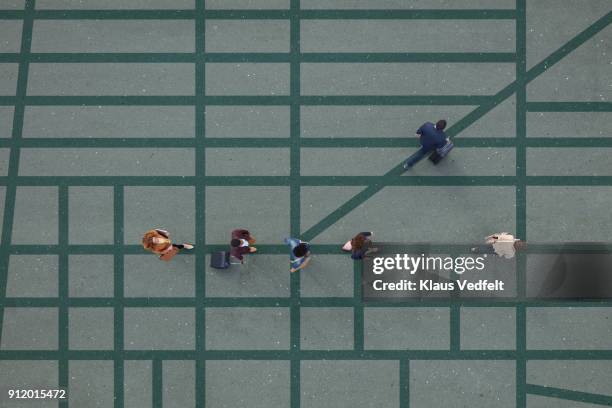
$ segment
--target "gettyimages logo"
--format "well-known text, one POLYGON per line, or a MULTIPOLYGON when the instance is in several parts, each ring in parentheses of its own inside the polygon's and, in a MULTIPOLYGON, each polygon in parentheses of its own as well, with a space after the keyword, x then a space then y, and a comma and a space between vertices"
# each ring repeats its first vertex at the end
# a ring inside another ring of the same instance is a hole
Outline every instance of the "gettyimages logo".
POLYGON ((460 275, 467 271, 472 271, 474 270, 481 271, 485 269, 485 261, 486 255, 478 257, 457 257, 425 256, 425 254, 415 257, 404 253, 389 257, 378 256, 373 258, 372 267, 373 274, 380 274, 392 270, 405 271, 413 275, 420 271, 451 271, 460 275))
POLYGON ((443 297, 464 298, 514 298, 523 292, 528 299, 612 299, 612 244, 584 243, 541 244, 530 243, 529 247, 523 246, 519 250, 522 261, 518 266, 515 251, 495 252, 484 246, 472 248, 468 245, 416 244, 411 245, 393 244, 377 245, 379 251, 363 259, 362 268, 362 295, 364 300, 403 300, 413 298, 443 297), (519 271, 525 277, 520 281, 524 286, 519 293, 517 283, 519 271))
POLYGON ((482 277, 482 273, 486 268, 487 255, 477 256, 433 256, 422 253, 416 256, 406 253, 384 256, 375 256, 371 261, 365 261, 367 273, 363 275, 368 286, 364 290, 364 297, 371 295, 375 298, 400 297, 404 295, 408 297, 449 296, 464 293, 492 292, 496 291, 503 292, 505 288, 505 282, 501 279, 490 280, 482 277), (480 277, 474 281, 473 277, 480 277))

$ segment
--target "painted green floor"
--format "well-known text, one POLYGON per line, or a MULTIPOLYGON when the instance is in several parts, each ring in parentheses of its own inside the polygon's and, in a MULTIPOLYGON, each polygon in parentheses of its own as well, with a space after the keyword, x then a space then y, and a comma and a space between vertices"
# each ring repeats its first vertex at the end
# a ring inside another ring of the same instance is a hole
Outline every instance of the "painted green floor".
POLYGON ((435 299, 362 303, 360 269, 338 247, 359 230, 374 230, 379 241, 436 244, 474 243, 491 232, 510 231, 531 242, 549 244, 578 241, 612 242, 612 137, 611 14, 609 0, 579 0, 0 0, 0 407, 289 407, 293 408, 352 407, 612 407, 612 302, 545 302, 527 298, 526 284, 534 270, 527 254, 518 256, 512 296, 501 299, 435 299), (418 146, 412 132, 422 123, 445 117, 458 146, 439 167, 424 161, 405 174, 399 163, 418 146), (208 254, 226 245, 232 228, 249 228, 258 239, 259 253, 242 266, 223 272, 208 269, 208 254), (167 227, 177 241, 194 241, 198 250, 166 264, 143 252, 138 240, 151 227, 167 227), (307 270, 290 276, 283 238, 292 235, 312 242, 316 258, 307 270), (68 401, 9 401, 8 389, 68 389, 68 401))

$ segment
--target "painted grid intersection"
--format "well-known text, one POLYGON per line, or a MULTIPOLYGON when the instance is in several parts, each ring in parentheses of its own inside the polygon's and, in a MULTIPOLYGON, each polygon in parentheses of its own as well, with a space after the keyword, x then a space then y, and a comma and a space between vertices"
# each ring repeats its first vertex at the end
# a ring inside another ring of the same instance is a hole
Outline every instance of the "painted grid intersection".
MULTIPOLYGON (((610 359, 612 351, 533 351, 526 348, 526 307, 572 304, 525 301, 523 291, 517 299, 502 301, 427 301, 428 306, 451 306, 451 351, 386 351, 364 350, 363 305, 360 300, 360 271, 355 264, 354 298, 299 298, 300 274, 290 276, 291 298, 238 299, 205 297, 205 274, 196 273, 196 298, 124 298, 124 255, 141 253, 141 248, 124 244, 124 186, 151 185, 175 185, 196 186, 196 246, 205 249, 195 252, 196 271, 205 270, 205 254, 219 248, 204 242, 205 186, 277 185, 290 187, 290 232, 310 240, 386 186, 397 185, 443 186, 472 185, 516 185, 516 235, 526 237, 526 186, 531 185, 612 185, 609 176, 526 176, 526 147, 557 147, 612 146, 611 140, 551 139, 526 139, 526 112, 531 111, 611 111, 609 102, 527 103, 526 85, 611 23, 612 15, 608 13, 542 62, 526 70, 526 9, 524 0, 517 0, 517 10, 335 11, 304 11, 297 0, 292 0, 288 11, 205 11, 203 1, 198 1, 193 11, 80 11, 60 12, 35 10, 34 1, 27 1, 24 12, 0 12, 4 18, 24 20, 20 54, 0 54, 2 62, 19 62, 16 97, 0 97, 0 105, 15 105, 12 139, 0 141, 2 147, 11 147, 8 175, 0 178, 7 189, 2 236, 2 306, 48 306, 59 307, 59 351, 0 351, 1 359, 57 359, 59 363, 59 384, 65 387, 69 382, 68 360, 91 359, 113 360, 114 367, 115 406, 123 406, 125 360, 139 359, 152 360, 154 406, 161 406, 162 360, 187 359, 196 361, 196 384, 204 384, 206 359, 277 359, 290 361, 291 406, 300 407, 300 361, 314 359, 391 359, 400 361, 401 407, 409 404, 408 376, 410 360, 437 359, 495 359, 516 361, 516 406, 526 406, 526 394, 539 394, 612 406, 611 397, 530 385, 526 379, 526 361, 530 359, 610 359), (517 138, 460 139, 463 147, 516 147, 516 177, 401 177, 399 165, 383 176, 331 177, 300 175, 300 148, 305 147, 403 147, 413 145, 404 139, 378 140, 300 139, 300 105, 383 104, 475 104, 480 106, 450 128, 448 133, 456 135, 514 93, 517 97, 517 138), (464 54, 302 54, 299 49, 300 21, 305 18, 512 19, 516 21, 516 53, 464 54), (363 61, 381 62, 450 61, 516 62, 516 80, 493 96, 468 96, 324 97, 300 95, 300 62, 363 61), (25 106, 31 105, 188 105, 196 107, 195 139, 59 140, 22 139, 25 106), (191 62, 195 64, 196 96, 106 97, 26 96, 29 63, 43 61, 191 62), (195 54, 30 54, 33 22, 35 18, 124 19, 138 18, 173 19, 194 19, 196 24, 195 54), (76 147, 191 147, 196 151, 196 175, 192 177, 32 177, 18 175, 20 147, 76 147), (207 306, 279 306, 289 306, 291 347, 288 351, 217 351, 205 349, 205 311, 207 306), (188 306, 196 309, 196 346, 194 351, 124 351, 123 309, 127 306, 188 306), (205 52, 203 35, 205 19, 289 19, 291 27, 290 52, 286 54, 213 54, 205 52), (290 106, 290 139, 209 139, 205 137, 204 117, 206 105, 281 104, 290 106), (205 96, 205 62, 285 62, 290 63, 290 95, 271 97, 205 96), (114 245, 79 246, 68 243, 68 187, 78 185, 108 185, 114 188, 114 245), (50 246, 12 245, 11 238, 17 186, 59 186, 59 244, 50 246), (460 351, 460 306, 511 306, 516 308, 516 351, 460 351), (205 149, 209 147, 288 147, 290 151, 290 176, 254 177, 206 176, 204 164, 205 149), (354 351, 307 351, 300 348, 300 308, 317 306, 345 306, 354 308, 354 351), (8 254, 59 254, 59 298, 6 298, 8 254), (112 299, 73 299, 68 296, 68 254, 114 254, 114 295, 112 299), (70 306, 114 307, 114 351, 76 351, 68 349, 68 310, 70 306), (300 227, 300 186, 369 184, 364 190, 305 232, 300 227)), ((524 291, 525 257, 519 257, 517 274, 520 290, 524 291)), ((265 254, 285 253, 284 245, 264 245, 259 250, 265 254)), ((338 254, 337 245, 315 245, 315 253, 338 254)), ((195 388, 198 406, 205 406, 204 386, 195 388)), ((607 302, 591 302, 579 306, 599 306, 607 302)), ((402 307, 423 305, 407 301, 402 307)))

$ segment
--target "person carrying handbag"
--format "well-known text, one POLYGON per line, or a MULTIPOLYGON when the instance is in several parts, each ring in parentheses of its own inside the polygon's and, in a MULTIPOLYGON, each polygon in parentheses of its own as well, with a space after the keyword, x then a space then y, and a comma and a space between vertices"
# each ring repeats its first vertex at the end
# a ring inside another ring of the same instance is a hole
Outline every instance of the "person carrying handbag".
MULTIPOLYGON (((438 153, 437 150, 441 150, 450 143, 452 149, 452 144, 443 130, 445 129, 447 124, 446 120, 438 120, 435 124, 428 122, 424 123, 416 132, 416 135, 419 139, 421 146, 414 154, 407 158, 403 166, 405 170, 409 169, 429 154, 433 152, 434 154, 438 153)), ((445 156, 448 152, 446 150, 445 156)))

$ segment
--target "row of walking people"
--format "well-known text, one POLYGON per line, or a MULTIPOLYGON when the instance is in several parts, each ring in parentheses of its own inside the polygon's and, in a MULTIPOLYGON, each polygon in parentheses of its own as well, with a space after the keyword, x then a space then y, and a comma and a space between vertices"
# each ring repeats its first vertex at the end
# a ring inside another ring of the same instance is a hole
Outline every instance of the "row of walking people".
MULTIPOLYGON (((246 256, 253 254, 257 252, 255 237, 247 229, 236 229, 231 232, 229 251, 220 251, 219 261, 215 260, 214 253, 211 262, 211 266, 221 269, 226 269, 231 264, 244 264, 246 256)), ((182 250, 194 250, 194 245, 190 243, 176 244, 171 241, 169 232, 160 228, 147 231, 142 238, 142 244, 145 249, 157 255, 161 260, 169 261, 182 250)), ((525 243, 506 231, 486 236, 484 245, 472 248, 471 252, 484 253, 493 253, 505 258, 513 258, 516 250, 524 247, 525 243)), ((311 244, 297 238, 288 237, 283 240, 289 249, 289 271, 293 273, 306 268, 312 260, 311 244)), ((374 232, 360 232, 342 246, 343 251, 350 254, 352 259, 359 260, 379 251, 373 244, 374 232)))

